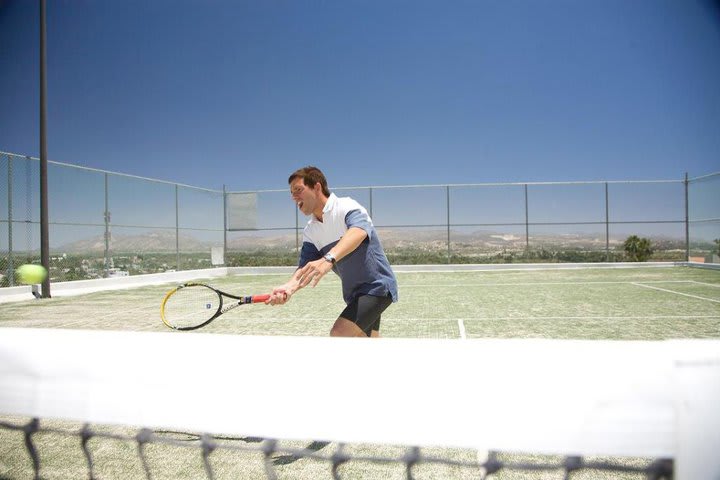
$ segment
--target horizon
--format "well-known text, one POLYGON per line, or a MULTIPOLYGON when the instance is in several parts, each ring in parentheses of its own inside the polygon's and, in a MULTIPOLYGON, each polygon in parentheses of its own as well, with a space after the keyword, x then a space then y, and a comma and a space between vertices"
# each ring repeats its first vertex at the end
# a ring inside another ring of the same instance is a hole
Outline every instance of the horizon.
MULTIPOLYGON (((111 233, 110 248, 114 249, 116 244, 125 244, 114 253, 121 254, 137 253, 175 253, 175 231, 164 229, 151 229, 135 233, 111 233), (142 242, 147 246, 149 239, 160 240, 151 245, 151 250, 139 249, 137 242, 142 242)), ((408 227, 387 227, 377 226, 379 233, 383 238, 383 244, 388 248, 395 248, 400 244, 408 244, 413 247, 441 241, 445 246, 447 239, 447 229, 443 226, 436 226, 417 232, 408 227)), ((265 246, 267 250, 294 248, 295 231, 288 228, 286 233, 256 230, 228 232, 239 236, 228 238, 228 248, 265 246), (286 243, 271 246, 263 245, 267 241, 283 241, 286 243)), ((605 243, 605 232, 601 230, 584 232, 570 230, 564 233, 538 231, 530 235, 531 250, 538 250, 547 247, 559 248, 562 240, 576 240, 577 246, 582 249, 589 244, 605 243), (533 245, 533 240, 547 242, 540 245, 533 245)), ((508 248, 526 244, 524 234, 486 228, 478 228, 468 232, 450 227, 451 245, 469 241, 482 242, 492 241, 505 242, 508 248)), ((76 255, 86 253, 102 252, 104 248, 104 235, 95 235, 74 240, 58 245, 51 245, 52 254, 64 253, 76 255), (91 248, 88 243, 96 244, 91 248)), ((681 244, 684 249, 685 240, 684 236, 673 235, 666 232, 657 232, 638 235, 629 230, 610 234, 608 241, 611 249, 620 245, 631 235, 645 237, 654 242, 668 242, 681 244)), ((217 246, 218 242, 211 239, 204 239, 193 236, 194 232, 184 229, 179 236, 185 247, 182 253, 199 253, 208 250, 212 246, 217 246)), ((712 246, 713 239, 695 239, 694 245, 712 246)), ((27 251, 13 251, 18 254, 36 253, 39 249, 27 251)))

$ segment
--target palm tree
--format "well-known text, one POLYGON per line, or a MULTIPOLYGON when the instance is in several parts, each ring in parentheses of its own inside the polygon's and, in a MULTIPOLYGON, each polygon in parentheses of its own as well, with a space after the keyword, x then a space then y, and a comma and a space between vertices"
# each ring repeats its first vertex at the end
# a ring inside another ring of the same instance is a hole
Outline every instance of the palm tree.
POLYGON ((647 260, 653 253, 650 240, 646 238, 640 238, 635 235, 631 235, 626 240, 623 245, 627 256, 630 261, 642 262, 647 260))

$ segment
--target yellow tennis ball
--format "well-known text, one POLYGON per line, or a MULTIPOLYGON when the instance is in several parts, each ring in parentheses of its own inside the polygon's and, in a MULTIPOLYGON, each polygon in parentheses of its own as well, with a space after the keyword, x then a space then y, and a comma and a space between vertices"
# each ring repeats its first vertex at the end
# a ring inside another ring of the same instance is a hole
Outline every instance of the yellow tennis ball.
POLYGON ((26 264, 17 268, 16 273, 17 273, 17 277, 22 284, 39 284, 43 282, 47 275, 47 271, 43 266, 34 264, 26 264))

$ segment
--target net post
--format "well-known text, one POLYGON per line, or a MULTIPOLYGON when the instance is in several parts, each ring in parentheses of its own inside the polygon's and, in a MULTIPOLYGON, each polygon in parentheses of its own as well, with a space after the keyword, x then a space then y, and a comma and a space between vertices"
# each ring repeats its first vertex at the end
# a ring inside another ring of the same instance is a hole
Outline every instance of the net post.
POLYGON ((720 478, 720 457, 717 453, 720 449, 720 365, 720 352, 691 352, 687 357, 676 360, 673 371, 675 392, 677 448, 674 461, 676 480, 687 480, 703 478, 720 478))

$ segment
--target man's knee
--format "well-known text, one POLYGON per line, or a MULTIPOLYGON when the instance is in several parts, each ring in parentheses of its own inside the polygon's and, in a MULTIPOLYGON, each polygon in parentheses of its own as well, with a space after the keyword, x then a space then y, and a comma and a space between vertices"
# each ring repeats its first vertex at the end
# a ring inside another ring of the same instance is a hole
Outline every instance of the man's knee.
POLYGON ((367 335, 353 322, 347 319, 341 317, 337 319, 330 332, 330 336, 335 337, 366 337, 367 335))

